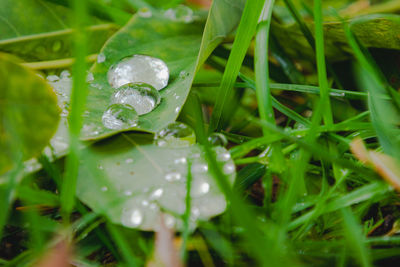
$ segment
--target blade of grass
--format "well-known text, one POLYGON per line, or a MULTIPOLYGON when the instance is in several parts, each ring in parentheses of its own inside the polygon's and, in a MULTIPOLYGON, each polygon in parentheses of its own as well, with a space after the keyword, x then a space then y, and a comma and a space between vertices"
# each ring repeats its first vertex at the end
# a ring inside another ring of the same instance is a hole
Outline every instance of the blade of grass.
POLYGON ((329 96, 329 90, 326 69, 324 46, 323 22, 322 15, 322 4, 321 0, 314 0, 315 36, 315 44, 316 52, 317 66, 318 80, 320 88, 320 93, 322 105, 323 107, 322 114, 324 122, 328 127, 333 124, 333 120, 330 101, 329 96))
POLYGON ((362 234, 359 224, 349 208, 345 208, 341 210, 344 223, 345 236, 347 240, 349 247, 353 250, 354 254, 352 254, 353 258, 358 261, 360 265, 366 267, 373 266, 371 260, 367 246, 365 244, 364 237, 362 234))
POLYGON ((233 96, 233 88, 235 83, 242 63, 252 38, 255 32, 257 24, 264 2, 263 0, 254 0, 252 1, 247 1, 241 18, 233 45, 222 79, 211 118, 209 132, 213 132, 215 130, 221 130, 224 124, 228 121, 232 114, 223 114, 227 108, 226 105, 229 103, 233 96))
POLYGON ((70 214, 74 207, 77 178, 79 166, 80 149, 79 148, 80 141, 79 140, 80 131, 82 126, 82 114, 84 110, 87 95, 86 80, 86 64, 85 59, 87 52, 87 39, 85 33, 84 27, 87 21, 87 2, 80 0, 73 0, 73 5, 74 9, 73 16, 75 26, 74 45, 74 52, 76 60, 73 69, 73 86, 71 98, 71 109, 69 119, 69 123, 70 153, 67 157, 66 162, 66 171, 62 185, 61 196, 61 208, 65 223, 69 223, 70 214))

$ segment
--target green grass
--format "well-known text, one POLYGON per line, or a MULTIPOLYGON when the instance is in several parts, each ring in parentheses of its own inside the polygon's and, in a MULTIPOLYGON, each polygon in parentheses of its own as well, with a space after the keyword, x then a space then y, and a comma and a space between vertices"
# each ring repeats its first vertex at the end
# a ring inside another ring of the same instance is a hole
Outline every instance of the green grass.
MULTIPOLYGON (((185 211, 182 217, 182 232, 176 232, 174 243, 180 260, 188 266, 383 266, 400 262, 400 239, 395 221, 400 220, 399 195, 372 167, 360 163, 350 151, 349 145, 355 137, 362 137, 368 149, 379 151, 400 160, 399 122, 400 118, 400 96, 396 89, 400 74, 383 67, 378 53, 364 44, 356 26, 351 20, 328 16, 332 11, 323 0, 314 0, 312 9, 293 1, 237 1, 231 2, 244 12, 236 28, 223 42, 198 69, 192 88, 178 119, 191 125, 195 132, 197 142, 203 146, 202 156, 213 179, 227 202, 226 212, 206 221, 199 221, 196 230, 191 229, 191 208, 196 201, 190 197, 193 175, 189 161, 185 197, 185 211), (208 138, 213 131, 223 133, 229 140, 228 149, 237 167, 237 174, 233 186, 219 163, 208 138), (339 64, 334 58, 327 58, 329 43, 335 38, 326 26, 327 19, 340 21, 345 38, 347 59, 339 64), (296 38, 301 38, 314 56, 305 56, 294 51, 291 42, 283 42, 275 27, 293 19, 298 28, 296 38)), ((92 17, 123 25, 138 8, 146 7, 155 12, 161 9, 156 0, 82 1, 51 1, 73 9, 73 47, 68 51, 77 59, 71 67, 74 78, 69 123, 70 151, 65 157, 54 159, 44 154, 37 158, 43 167, 22 178, 23 165, 16 155, 14 170, 0 176, 0 237, 0 266, 31 266, 63 237, 75 249, 71 261, 93 266, 144 266, 155 257, 155 233, 127 228, 114 223, 119 219, 107 217, 107 210, 92 210, 76 194, 81 159, 90 162, 84 167, 105 180, 94 156, 82 152, 79 137, 83 122, 87 91, 86 79, 88 64, 85 60, 90 47, 84 28, 92 17)), ((96 144, 83 143, 106 158, 108 152, 98 148, 102 145, 110 144, 125 134, 118 133, 113 137, 105 137, 96 144)), ((149 134, 137 133, 128 137, 134 145, 120 149, 134 149, 151 138, 149 134)), ((213 24, 222 27, 234 24, 231 17, 223 18, 213 17, 213 24)), ((172 0, 161 3, 166 9, 184 2, 172 0)), ((391 54, 393 62, 400 57, 400 50, 384 50, 391 54)), ((60 74, 49 66, 43 74, 60 74)), ((207 40, 207 52, 216 40, 207 40)), ((341 9, 332 13, 341 14, 341 9)))

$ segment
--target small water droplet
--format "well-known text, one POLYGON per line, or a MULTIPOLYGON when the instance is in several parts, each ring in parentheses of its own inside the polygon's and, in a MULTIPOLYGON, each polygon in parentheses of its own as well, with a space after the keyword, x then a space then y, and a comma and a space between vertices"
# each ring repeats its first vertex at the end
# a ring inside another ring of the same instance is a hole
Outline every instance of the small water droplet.
POLYGON ((161 100, 161 97, 158 91, 152 86, 148 84, 142 83, 132 83, 121 86, 112 96, 111 99, 111 103, 128 104, 134 108, 139 115, 147 114, 156 108, 159 104, 161 100))
POLYGON ((210 184, 203 179, 194 179, 196 180, 192 181, 191 190, 191 196, 193 197, 197 197, 202 196, 206 194, 210 191, 210 184))
POLYGON ((170 124, 165 128, 157 133, 156 133, 154 138, 155 142, 158 146, 179 147, 186 147, 191 145, 195 143, 195 136, 194 132, 192 128, 180 122, 176 122, 170 124))
POLYGON ((98 167, 97 168, 101 170, 105 169, 104 168, 102 165, 98 165, 98 167))
POLYGON ((151 193, 150 198, 151 200, 155 200, 160 198, 161 197, 163 193, 163 189, 161 188, 159 188, 155 190, 151 193))
POLYGON ((192 207, 191 212, 192 216, 196 218, 198 218, 200 215, 200 210, 196 207, 192 207))
POLYGON ((208 171, 208 165, 204 163, 196 163, 191 166, 191 172, 194 173, 204 173, 208 171))
POLYGON ((175 181, 181 180, 182 176, 183 175, 179 172, 170 172, 166 174, 165 174, 164 178, 168 181, 170 182, 175 181))
POLYGON ((180 109, 180 107, 176 107, 175 109, 175 113, 179 113, 180 109))
POLYGON ((133 159, 131 158, 127 158, 125 161, 125 163, 129 164, 132 163, 133 163, 133 159))
POLYGON ((171 8, 165 11, 164 16, 169 19, 174 21, 186 23, 190 23, 193 22, 194 18, 193 11, 192 9, 184 5, 178 5, 177 7, 173 8, 171 8))
POLYGON ((218 133, 213 133, 208 137, 208 141, 214 146, 226 146, 228 143, 228 141, 224 134, 218 133))
POLYGON ((105 62, 106 58, 107 57, 103 54, 105 53, 99 53, 97 57, 97 63, 101 63, 105 62))
POLYGON ((152 17, 152 13, 150 9, 146 7, 141 7, 143 8, 139 8, 139 10, 137 12, 138 16, 145 18, 149 18, 152 17))
POLYGON ((152 85, 155 89, 160 90, 167 86, 169 78, 169 71, 167 65, 160 59, 148 56, 142 55, 132 55, 134 56, 127 57, 123 59, 119 62, 111 66, 109 70, 107 75, 109 84, 114 88, 118 88, 126 84, 131 83, 146 83, 152 85))
POLYGON ((71 77, 71 73, 67 70, 63 70, 60 74, 61 79, 70 78, 71 77))
POLYGON ((189 76, 189 72, 183 70, 183 71, 180 72, 179 75, 180 78, 183 79, 189 76))
POLYGON ((86 82, 90 83, 91 82, 94 80, 94 76, 93 73, 89 72, 86 77, 86 82))
POLYGON ((149 206, 150 202, 149 204, 149 201, 145 200, 142 200, 142 205, 145 206, 149 206))
POLYGON ((103 186, 101 189, 101 191, 105 192, 109 190, 108 189, 106 186, 103 186))
POLYGON ((223 166, 223 170, 224 174, 230 174, 234 173, 235 169, 235 165, 233 163, 229 162, 230 163, 227 163, 223 166))
POLYGON ((132 210, 130 217, 130 221, 133 227, 137 227, 138 226, 142 223, 143 219, 143 216, 140 210, 139 209, 136 209, 132 210))
POLYGON ((187 163, 187 159, 184 157, 180 158, 178 158, 174 160, 174 163, 177 164, 186 164, 187 163))
POLYGON ((105 127, 109 129, 120 130, 126 128, 130 128, 136 126, 138 123, 138 115, 134 108, 127 104, 113 104, 107 108, 107 109, 103 114, 102 118, 102 122, 105 127))
POLYGON ((46 77, 47 80, 51 82, 55 82, 59 80, 61 78, 59 76, 55 75, 50 75, 46 77))
POLYGON ((124 193, 125 196, 131 196, 132 195, 132 191, 128 190, 125 190, 124 193))

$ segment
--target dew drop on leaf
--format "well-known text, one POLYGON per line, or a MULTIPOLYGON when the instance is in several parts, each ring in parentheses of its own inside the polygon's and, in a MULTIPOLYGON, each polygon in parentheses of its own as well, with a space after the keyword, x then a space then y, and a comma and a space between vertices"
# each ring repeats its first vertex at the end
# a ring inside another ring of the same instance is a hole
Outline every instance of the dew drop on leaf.
POLYGON ((128 104, 134 108, 139 115, 147 114, 156 108, 159 104, 161 100, 161 97, 158 91, 152 86, 148 84, 144 83, 131 83, 122 86, 112 95, 111 99, 111 103, 116 104, 128 104))
POLYGON ((226 163, 223 168, 224 175, 225 174, 230 174, 234 173, 235 169, 235 165, 233 163, 229 162, 230 163, 226 163))
POLYGON ((218 133, 213 133, 208 137, 208 141, 214 146, 226 146, 228 143, 228 141, 224 134, 218 133))
POLYGON ((178 5, 177 7, 171 8, 165 11, 164 16, 169 19, 174 21, 186 23, 190 23, 193 22, 194 18, 193 10, 190 8, 184 5, 178 5))
POLYGON ((133 55, 125 58, 110 67, 107 75, 109 84, 114 88, 118 88, 126 84, 131 83, 146 83, 152 85, 155 89, 160 90, 167 86, 169 78, 169 70, 165 62, 160 59, 148 56, 142 55, 133 55))
POLYGON ((103 125, 108 129, 119 130, 126 128, 130 128, 136 126, 138 123, 138 118, 139 118, 137 113, 133 107, 127 104, 113 104, 108 107, 106 111, 103 113, 102 120, 103 125))
POLYGON ((207 194, 210 190, 210 184, 203 178, 199 178, 201 179, 195 179, 192 181, 191 188, 191 196, 194 197, 198 197, 207 194))
POLYGON ((101 63, 105 62, 106 58, 106 57, 103 53, 99 53, 101 54, 98 54, 97 59, 97 63, 101 63))
POLYGON ((157 145, 163 147, 186 147, 194 144, 196 139, 195 134, 192 128, 187 125, 180 122, 175 122, 170 124, 165 128, 155 134, 154 140, 157 145))
POLYGON ((174 181, 178 181, 182 179, 182 174, 179 172, 169 172, 165 174, 165 179, 170 182, 174 181))

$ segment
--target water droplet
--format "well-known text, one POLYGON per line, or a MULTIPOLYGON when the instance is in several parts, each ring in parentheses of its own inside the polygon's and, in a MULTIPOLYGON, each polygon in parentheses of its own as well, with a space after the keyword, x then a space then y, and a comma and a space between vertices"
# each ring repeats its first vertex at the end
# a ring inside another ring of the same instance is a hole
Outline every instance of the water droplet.
POLYGON ((98 54, 97 59, 97 63, 101 63, 105 62, 106 58, 106 57, 103 53, 99 53, 101 54, 98 54))
POLYGON ((162 196, 163 192, 163 189, 161 188, 159 188, 155 190, 151 193, 150 198, 152 200, 158 199, 162 196))
POLYGON ((191 190, 191 196, 194 197, 198 197, 207 194, 210 190, 210 184, 203 179, 194 179, 196 180, 192 181, 191 190))
POLYGON ((125 161, 125 163, 129 164, 132 163, 133 163, 133 159, 131 158, 127 158, 125 161))
POLYGON ((187 163, 187 159, 184 157, 180 158, 178 158, 174 160, 174 163, 177 164, 186 164, 187 163))
POLYGON ((179 113, 180 109, 180 107, 176 107, 175 109, 175 113, 179 113))
POLYGON ((108 74, 108 81, 110 85, 114 88, 118 88, 125 84, 132 83, 146 83, 152 85, 155 89, 160 90, 167 86, 169 78, 169 71, 167 65, 160 59, 148 56, 142 55, 133 55, 133 56, 124 58, 119 62, 115 64, 109 69, 108 74))
POLYGON ((132 191, 128 190, 125 190, 124 193, 125 196, 131 196, 132 195, 132 191))
POLYGON ((214 151, 216 152, 217 160, 223 162, 225 162, 231 159, 231 155, 230 154, 224 147, 218 146, 216 147, 214 147, 214 151))
POLYGON ((232 162, 228 162, 230 163, 226 163, 223 167, 223 170, 224 174, 230 174, 234 173, 235 169, 235 165, 232 162))
POLYGON ((109 190, 108 189, 106 186, 103 186, 101 189, 101 191, 105 192, 109 190))
POLYGON ((161 101, 161 97, 158 91, 152 86, 148 84, 142 83, 131 83, 122 86, 112 95, 111 99, 111 103, 128 104, 134 108, 139 115, 147 114, 156 108, 161 101))
POLYGON ((200 216, 200 210, 196 207, 192 207, 191 212, 192 216, 194 216, 196 218, 200 216))
POLYGON ((139 209, 136 209, 132 210, 130 217, 130 221, 132 226, 135 227, 139 226, 142 222, 143 221, 143 217, 141 211, 139 209))
POLYGON ((71 77, 71 73, 67 70, 63 70, 60 74, 61 79, 70 78, 71 77))
POLYGON ((149 206, 150 202, 149 204, 149 201, 145 200, 142 200, 142 205, 145 206, 149 206))
POLYGON ((93 73, 89 72, 86 77, 86 82, 90 83, 91 82, 94 80, 94 76, 93 73))
POLYGON ((127 104, 114 104, 109 107, 103 114, 102 118, 102 122, 105 127, 109 129, 120 130, 126 128, 130 128, 136 126, 138 123, 138 115, 134 108, 127 104))
POLYGON ((177 7, 166 10, 164 14, 165 17, 174 21, 180 22, 189 23, 193 22, 194 18, 192 9, 184 5, 178 5, 177 7))
POLYGON ((191 167, 191 172, 194 173, 206 173, 208 170, 208 165, 205 163, 194 163, 191 167))
POLYGON ((176 181, 181 180, 182 176, 183 175, 179 172, 170 172, 166 174, 165 174, 164 178, 168 181, 173 182, 171 181, 176 181))
POLYGON ((174 217, 172 215, 168 214, 164 214, 164 223, 166 227, 172 229, 170 228, 174 228, 176 221, 174 217))
POLYGON ((50 75, 46 77, 47 80, 51 82, 55 82, 59 80, 60 79, 59 76, 55 75, 50 75))
POLYGON ((218 133, 213 133, 208 137, 208 141, 214 146, 226 146, 228 143, 228 141, 224 134, 218 133))
POLYGON ((168 125, 167 127, 155 134, 155 142, 158 146, 179 147, 186 147, 191 145, 195 143, 195 136, 194 132, 192 128, 180 122, 176 122, 168 125))
POLYGON ((179 77, 183 79, 189 76, 189 72, 183 70, 183 72, 182 70, 179 74, 179 77))
POLYGON ((149 18, 152 17, 152 13, 150 9, 146 7, 144 7, 140 8, 137 12, 138 16, 145 18, 149 18))
POLYGON ((98 167, 97 168, 101 170, 105 169, 104 168, 102 165, 98 165, 98 167))

